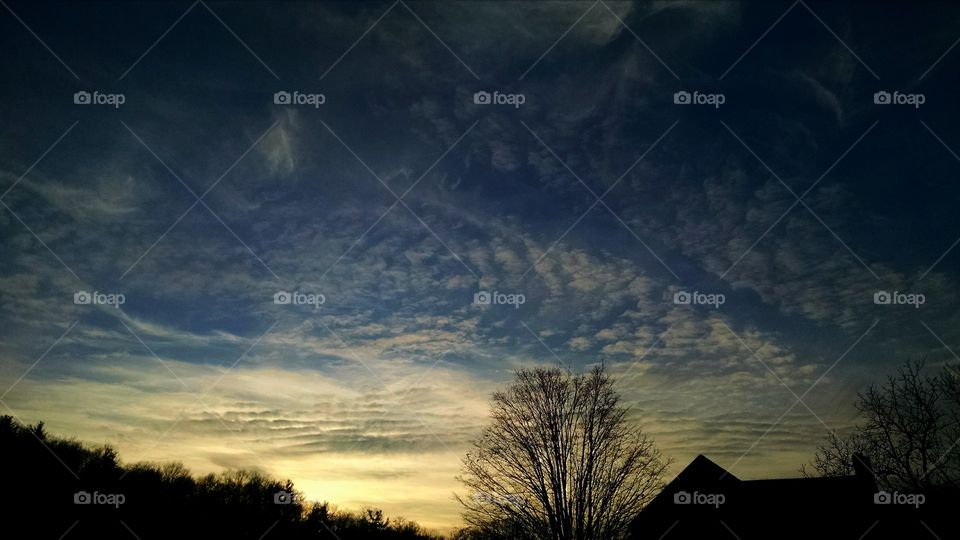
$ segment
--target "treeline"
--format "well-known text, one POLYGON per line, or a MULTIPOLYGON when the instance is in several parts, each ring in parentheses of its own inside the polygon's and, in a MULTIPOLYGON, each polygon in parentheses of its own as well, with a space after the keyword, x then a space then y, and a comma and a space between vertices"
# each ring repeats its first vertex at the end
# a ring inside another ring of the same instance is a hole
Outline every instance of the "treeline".
POLYGON ((818 449, 811 467, 800 470, 809 476, 836 476, 853 474, 853 456, 857 454, 868 458, 870 471, 883 489, 917 492, 948 488, 955 493, 960 487, 960 365, 948 365, 931 373, 926 369, 925 360, 909 360, 882 384, 874 384, 858 394, 856 405, 860 420, 852 431, 842 436, 832 432, 818 449))
POLYGON ((195 477, 181 463, 122 465, 115 450, 108 446, 93 446, 47 434, 41 422, 30 427, 9 416, 0 416, 0 524, 0 537, 18 530, 21 537, 75 540, 86 538, 108 539, 115 538, 147 540, 153 539, 216 538, 263 540, 280 539, 372 539, 437 540, 442 538, 403 518, 385 518, 381 510, 368 508, 359 514, 337 510, 327 503, 308 503, 290 481, 279 481, 254 472, 234 471, 195 477))

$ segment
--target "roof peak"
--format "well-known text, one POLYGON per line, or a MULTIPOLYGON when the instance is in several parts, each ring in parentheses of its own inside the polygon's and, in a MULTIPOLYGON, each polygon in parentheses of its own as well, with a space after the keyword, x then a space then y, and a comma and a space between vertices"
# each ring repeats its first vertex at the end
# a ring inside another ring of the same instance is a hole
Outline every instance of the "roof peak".
POLYGON ((701 483, 705 482, 709 483, 723 481, 740 481, 738 478, 716 463, 702 454, 698 454, 677 476, 673 482, 687 483, 688 482, 701 483))

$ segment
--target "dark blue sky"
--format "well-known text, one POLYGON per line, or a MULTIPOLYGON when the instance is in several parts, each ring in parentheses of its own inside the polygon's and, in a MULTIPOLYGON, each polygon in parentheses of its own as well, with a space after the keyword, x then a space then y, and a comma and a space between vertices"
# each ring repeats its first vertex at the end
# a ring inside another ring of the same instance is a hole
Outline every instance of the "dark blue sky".
POLYGON ((792 475, 827 432, 851 427, 856 392, 910 358, 926 357, 932 366, 957 360, 960 256, 958 86, 960 10, 948 3, 664 2, 76 3, 4 2, 0 23, 4 51, 0 133, 0 399, 6 412, 88 439, 114 443, 125 459, 181 459, 196 470, 252 466, 292 478, 312 496, 350 506, 375 503, 437 527, 456 523, 456 460, 484 420, 486 399, 519 365, 564 363, 578 369, 603 360, 620 378, 622 394, 665 452, 683 464, 703 452, 740 477, 792 475), (523 305, 473 303, 480 291, 523 295, 523 305), (319 306, 274 303, 277 292, 323 295, 319 306), (675 295, 695 292, 724 298, 720 306, 675 304, 675 295), (278 92, 324 97, 318 105, 275 103, 278 92), (523 97, 520 106, 484 102, 476 93, 523 97), (888 305, 874 302, 880 291, 904 293, 888 305), (122 306, 97 304, 121 293, 122 306), (90 305, 74 295, 97 292, 90 305))

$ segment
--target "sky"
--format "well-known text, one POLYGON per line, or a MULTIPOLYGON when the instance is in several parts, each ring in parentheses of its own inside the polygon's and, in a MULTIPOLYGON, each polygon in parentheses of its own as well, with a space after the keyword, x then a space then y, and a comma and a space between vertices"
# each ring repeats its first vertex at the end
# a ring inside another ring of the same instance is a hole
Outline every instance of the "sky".
POLYGON ((519 366, 562 365, 578 371, 601 362, 613 373, 633 422, 639 422, 679 470, 701 452, 740 478, 794 477, 829 432, 845 433, 856 422, 855 394, 913 358, 926 358, 929 368, 960 361, 960 266, 958 85, 960 9, 945 3, 699 2, 603 2, 95 3, 51 4, 3 0, 0 41, 7 53, 0 69, 0 413, 46 423, 49 431, 117 447, 123 461, 181 461, 198 474, 245 467, 292 480, 307 496, 351 511, 372 505, 441 530, 461 523, 454 494, 460 458, 483 427, 490 394, 508 384, 519 366))

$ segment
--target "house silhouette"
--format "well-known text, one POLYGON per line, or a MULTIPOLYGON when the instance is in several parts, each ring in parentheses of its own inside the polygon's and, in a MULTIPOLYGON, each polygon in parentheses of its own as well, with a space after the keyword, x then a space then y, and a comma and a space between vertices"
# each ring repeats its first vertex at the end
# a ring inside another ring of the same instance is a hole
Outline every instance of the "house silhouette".
POLYGON ((698 455, 637 517, 632 526, 633 538, 649 538, 654 540, 713 539, 749 540, 758 539, 846 539, 852 540, 960 538, 960 530, 949 514, 959 509, 956 489, 927 492, 921 500, 913 494, 893 493, 878 488, 869 460, 855 455, 853 462, 855 474, 847 476, 815 477, 751 480, 741 480, 703 455, 698 455))

